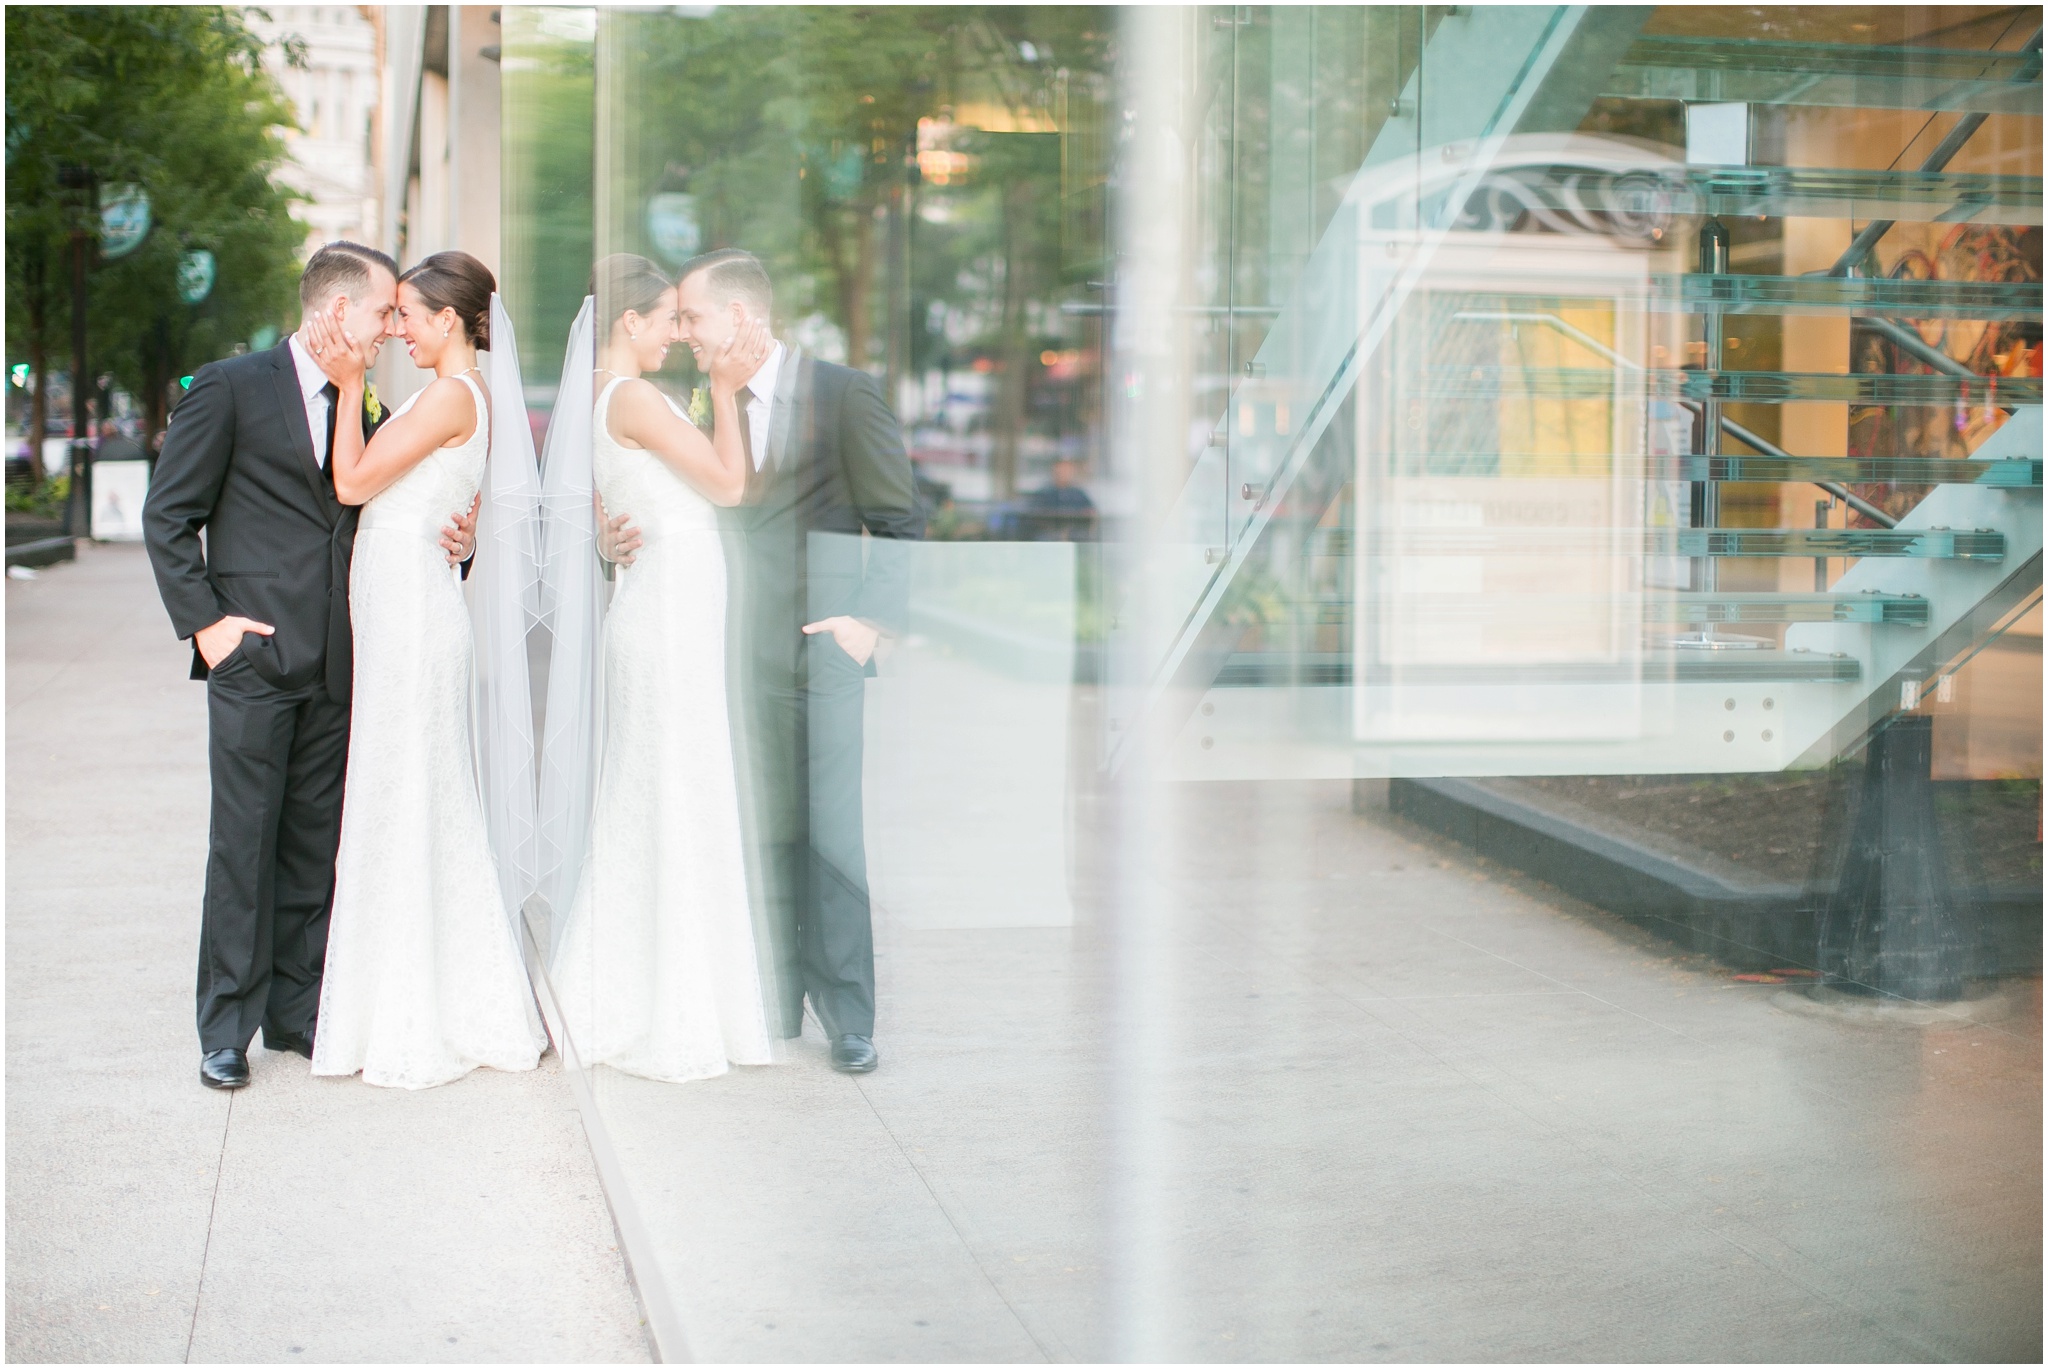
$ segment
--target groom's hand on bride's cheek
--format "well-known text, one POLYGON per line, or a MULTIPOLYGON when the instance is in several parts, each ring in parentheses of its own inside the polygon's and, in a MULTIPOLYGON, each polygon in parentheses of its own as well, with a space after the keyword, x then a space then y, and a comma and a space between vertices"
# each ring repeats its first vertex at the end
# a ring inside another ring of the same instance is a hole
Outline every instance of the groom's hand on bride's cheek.
POLYGON ((475 528, 481 502, 480 491, 467 514, 455 514, 442 534, 441 543, 447 553, 450 566, 458 565, 470 559, 475 549, 475 528))

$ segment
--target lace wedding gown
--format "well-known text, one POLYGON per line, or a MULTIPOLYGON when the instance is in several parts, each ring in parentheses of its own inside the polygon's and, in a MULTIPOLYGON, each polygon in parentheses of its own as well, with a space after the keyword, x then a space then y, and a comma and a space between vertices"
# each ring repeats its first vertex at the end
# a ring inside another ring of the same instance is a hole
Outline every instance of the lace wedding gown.
POLYGON ((773 1060, 748 901, 725 684, 726 566, 715 508, 651 452, 623 447, 608 434, 607 409, 620 381, 614 379, 595 400, 591 474, 609 515, 630 514, 643 539, 632 566, 621 567, 602 636, 605 735, 589 847, 552 973, 568 1032, 584 1062, 678 1083, 722 1074, 730 1064, 765 1064, 773 1060))
POLYGON ((354 633, 353 705, 343 817, 312 1070, 317 1075, 361 1074, 371 1084, 420 1089, 453 1081, 481 1064, 504 1070, 532 1069, 546 1045, 488 841, 472 756, 469 716, 474 641, 458 575, 438 541, 451 515, 467 511, 484 475, 490 417, 479 385, 464 375, 479 410, 476 431, 460 447, 438 449, 362 507, 348 586, 354 633))

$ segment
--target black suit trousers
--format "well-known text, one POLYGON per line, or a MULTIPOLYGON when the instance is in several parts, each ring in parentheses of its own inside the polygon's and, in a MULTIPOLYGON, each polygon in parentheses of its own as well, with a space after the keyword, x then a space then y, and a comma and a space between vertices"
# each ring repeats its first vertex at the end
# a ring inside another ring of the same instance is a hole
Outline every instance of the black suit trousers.
POLYGON ((333 890, 349 736, 349 707, 331 700, 322 684, 288 692, 268 684, 237 651, 208 678, 211 825, 197 985, 198 1025, 203 1051, 248 1047, 259 1025, 268 1033, 308 1033, 315 1025, 333 890))
POLYGON ((875 1023, 875 968, 862 809, 864 673, 827 633, 804 641, 806 681, 792 681, 785 666, 778 679, 753 683, 750 714, 763 777, 765 889, 779 957, 782 1031, 792 1037, 800 1028, 802 999, 807 995, 826 1033, 872 1036, 875 1023))

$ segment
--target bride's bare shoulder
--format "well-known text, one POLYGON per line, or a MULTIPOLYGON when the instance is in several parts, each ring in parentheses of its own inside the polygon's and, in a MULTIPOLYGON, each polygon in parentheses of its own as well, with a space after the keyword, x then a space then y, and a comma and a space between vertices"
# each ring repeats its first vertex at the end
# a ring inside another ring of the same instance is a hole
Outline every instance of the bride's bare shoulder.
POLYGON ((470 389, 459 376, 436 377, 413 401, 412 410, 441 440, 435 445, 454 446, 465 440, 473 433, 476 422, 477 405, 470 389))
POLYGON ((662 389, 642 376, 625 380, 616 387, 610 406, 611 412, 628 426, 665 417, 670 407, 670 401, 662 389))
POLYGON ((472 390, 463 376, 440 376, 431 381, 419 397, 418 404, 436 411, 456 415, 474 411, 476 394, 480 394, 487 406, 490 399, 489 386, 479 377, 472 376, 467 379, 476 381, 476 390, 472 390))

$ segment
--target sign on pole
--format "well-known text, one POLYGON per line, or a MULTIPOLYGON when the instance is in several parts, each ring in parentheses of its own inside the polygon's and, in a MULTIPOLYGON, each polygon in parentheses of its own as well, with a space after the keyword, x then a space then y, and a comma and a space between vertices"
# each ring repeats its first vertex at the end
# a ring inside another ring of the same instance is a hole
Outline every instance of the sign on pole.
POLYGON ((188 304, 197 305, 207 298, 214 284, 216 273, 216 262, 213 253, 202 248, 185 252, 180 258, 177 267, 177 286, 180 297, 188 304))
POLYGON ((646 228, 652 247, 673 265, 679 265, 698 253, 703 233, 698 219, 696 196, 687 193, 670 191, 651 195, 646 207, 646 228))
POLYGON ((151 203, 146 191, 137 183, 122 183, 107 186, 103 189, 100 202, 100 217, 102 226, 101 255, 104 260, 115 260, 130 254, 145 240, 151 227, 151 203))

